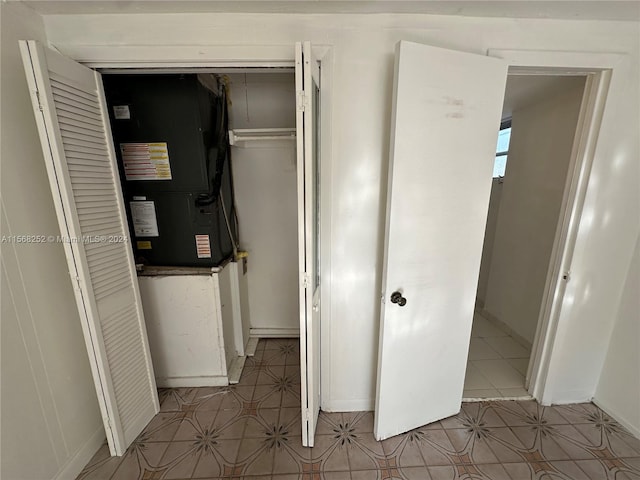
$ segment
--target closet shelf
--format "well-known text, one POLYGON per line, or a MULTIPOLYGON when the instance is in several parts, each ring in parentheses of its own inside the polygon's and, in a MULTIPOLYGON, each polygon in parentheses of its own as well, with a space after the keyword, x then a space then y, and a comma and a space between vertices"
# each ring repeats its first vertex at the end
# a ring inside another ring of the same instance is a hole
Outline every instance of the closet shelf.
POLYGON ((296 136, 296 128, 265 128, 263 129, 234 129, 229 131, 229 144, 235 146, 241 146, 243 142, 260 141, 287 140, 295 140, 296 136))

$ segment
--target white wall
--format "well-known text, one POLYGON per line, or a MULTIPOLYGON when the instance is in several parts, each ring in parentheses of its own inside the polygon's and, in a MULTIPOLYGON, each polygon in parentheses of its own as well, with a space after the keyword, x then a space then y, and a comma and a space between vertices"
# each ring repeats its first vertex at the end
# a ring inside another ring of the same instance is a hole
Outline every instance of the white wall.
POLYGON ((502 193, 503 185, 502 181, 497 178, 493 178, 489 204, 483 246, 476 299, 476 303, 479 308, 483 308, 485 303, 488 282, 495 238, 496 228, 502 193))
POLYGON ((293 42, 305 39, 331 48, 332 60, 323 70, 332 72, 328 87, 332 110, 323 114, 330 117, 331 147, 323 149, 324 171, 330 170, 330 208, 322 213, 332 221, 330 235, 324 237, 332 254, 322 261, 332 269, 324 274, 323 297, 331 296, 330 308, 323 307, 323 408, 338 410, 372 408, 375 389, 386 177, 388 157, 394 45, 402 39, 483 54, 490 48, 576 52, 606 51, 628 53, 629 73, 614 72, 612 88, 609 93, 572 265, 573 275, 565 297, 547 384, 553 401, 583 400, 593 396, 639 228, 640 214, 636 197, 639 161, 638 135, 639 23, 455 17, 419 15, 158 14, 154 15, 107 15, 54 15, 44 19, 51 42, 63 52, 78 52, 89 45, 110 47, 103 52, 129 59, 171 58, 175 52, 168 46, 197 45, 193 55, 207 60, 206 45, 246 45, 245 54, 254 46, 288 46, 293 57, 293 42), (137 46, 149 46, 144 55, 136 54, 137 46))
MULTIPOLYGON (((0 477, 10 480, 73 479, 104 441, 105 436, 71 283, 69 278, 62 244, 11 244, 2 242, 1 393, 1 429, 2 457, 0 477)), ((40 18, 24 7, 2 2, 1 7, 1 65, 2 69, 1 102, 1 149, 2 235, 60 235, 46 173, 18 46, 18 39, 32 38, 45 41, 44 27, 40 18)))
POLYGON ((629 267, 624 289, 614 326, 604 364, 596 391, 594 401, 630 430, 636 437, 640 438, 640 368, 640 350, 637 345, 640 338, 640 298, 638 294, 640 290, 640 235, 637 241, 634 255, 629 267))
POLYGON ((515 110, 512 115, 512 130, 507 164, 496 224, 484 304, 484 310, 505 324, 530 344, 533 343, 565 186, 574 138, 584 87, 584 79, 570 77, 566 80, 572 88, 550 96, 544 100, 515 110))
MULTIPOLYGON (((239 220, 240 248, 249 252, 247 277, 250 325, 254 335, 289 335, 299 333, 298 288, 297 184, 295 152, 296 142, 291 140, 242 143, 232 148, 232 163, 236 204, 239 220)), ((230 128, 295 128, 295 79, 292 73, 265 73, 229 74, 231 107, 230 112, 230 128)))

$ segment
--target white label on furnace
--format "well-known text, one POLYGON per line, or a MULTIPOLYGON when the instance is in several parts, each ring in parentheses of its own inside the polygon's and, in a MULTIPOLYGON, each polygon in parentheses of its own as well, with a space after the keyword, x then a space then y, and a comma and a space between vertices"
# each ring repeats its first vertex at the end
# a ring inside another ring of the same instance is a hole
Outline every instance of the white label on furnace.
POLYGON ((131 201, 130 205, 135 237, 159 237, 156 215, 155 206, 153 201, 131 201))
POLYGON ((115 105, 117 106, 113 106, 114 118, 117 120, 130 119, 130 110, 128 105, 115 105))
POLYGON ((211 258, 211 253, 210 240, 209 235, 195 235, 196 246, 197 252, 197 258, 211 258))
POLYGON ((154 143, 121 143, 120 145, 126 180, 171 180, 172 178, 168 152, 168 147, 166 142, 156 142, 154 143))

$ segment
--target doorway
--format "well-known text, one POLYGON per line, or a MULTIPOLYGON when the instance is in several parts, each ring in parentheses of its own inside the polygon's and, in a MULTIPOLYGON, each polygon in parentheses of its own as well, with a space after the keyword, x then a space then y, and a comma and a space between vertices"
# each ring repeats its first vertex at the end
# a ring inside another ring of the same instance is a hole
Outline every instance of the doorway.
POLYGON ((586 84, 586 76, 536 75, 508 75, 490 197, 463 395, 463 399, 530 398, 527 374, 540 317, 547 278, 553 269, 552 254, 567 188, 572 183, 569 177, 573 146, 586 84))

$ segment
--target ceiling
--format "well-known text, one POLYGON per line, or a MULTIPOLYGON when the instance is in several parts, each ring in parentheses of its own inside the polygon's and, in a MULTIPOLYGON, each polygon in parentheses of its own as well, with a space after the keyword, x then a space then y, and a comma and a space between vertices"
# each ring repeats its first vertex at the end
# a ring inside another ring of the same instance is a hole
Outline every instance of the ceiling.
POLYGON ((538 75, 509 75, 507 81, 503 106, 502 119, 510 118, 513 111, 517 110, 549 97, 560 94, 561 92, 576 88, 580 85, 584 85, 586 76, 560 76, 538 75))
POLYGON ((23 3, 43 15, 64 14, 135 13, 182 13, 221 12, 254 13, 394 13, 452 15, 475 17, 533 18, 558 19, 634 21, 640 21, 640 3, 636 0, 583 1, 579 0, 567 1, 530 1, 524 0, 502 1, 470 1, 380 0, 253 0, 199 0, 170 1, 146 0, 9 0, 23 3))

